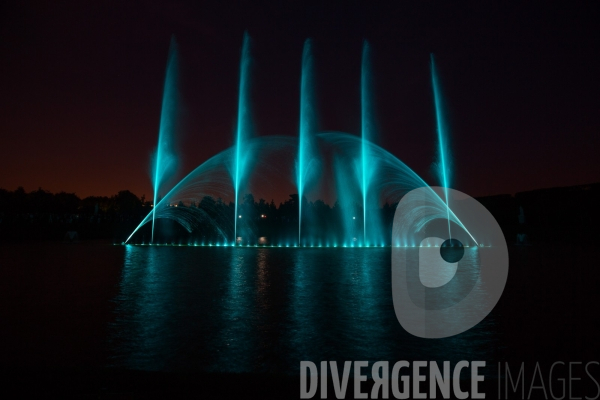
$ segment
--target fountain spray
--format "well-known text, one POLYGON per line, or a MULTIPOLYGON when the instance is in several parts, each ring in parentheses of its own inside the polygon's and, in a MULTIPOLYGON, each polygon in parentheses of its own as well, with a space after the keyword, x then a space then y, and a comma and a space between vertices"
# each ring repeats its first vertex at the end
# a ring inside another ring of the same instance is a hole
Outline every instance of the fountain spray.
POLYGON ((240 182, 242 177, 245 173, 245 164, 246 158, 242 153, 242 148, 249 135, 250 127, 250 83, 249 72, 251 60, 250 51, 250 38, 247 32, 245 32, 243 42, 240 65, 240 75, 238 99, 238 108, 235 155, 234 187, 235 197, 234 202, 235 206, 234 223, 234 244, 237 240, 238 206, 239 198, 240 182))
POLYGON ((177 86, 178 70, 177 45, 173 35, 171 40, 163 93, 158 142, 157 148, 153 158, 153 173, 154 201, 152 223, 152 242, 154 242, 154 232, 155 216, 158 205, 158 198, 160 189, 176 171, 178 162, 175 148, 176 140, 176 116, 178 108, 178 99, 177 86))
POLYGON ((301 245, 302 209, 302 201, 311 170, 311 165, 314 160, 313 156, 314 148, 315 118, 313 85, 314 77, 314 71, 311 40, 307 39, 304 44, 302 59, 301 84, 300 91, 300 114, 298 154, 296 162, 296 180, 298 192, 299 211, 298 232, 298 244, 301 245))
POLYGON ((441 177, 445 191, 445 198, 447 213, 449 236, 450 240, 452 238, 450 224, 450 214, 448 194, 449 178, 450 173, 449 168, 448 146, 446 140, 447 134, 445 125, 442 114, 442 106, 439 80, 435 66, 434 55, 430 53, 431 65, 431 74, 434 97, 436 116, 439 151, 439 157, 438 172, 441 177))

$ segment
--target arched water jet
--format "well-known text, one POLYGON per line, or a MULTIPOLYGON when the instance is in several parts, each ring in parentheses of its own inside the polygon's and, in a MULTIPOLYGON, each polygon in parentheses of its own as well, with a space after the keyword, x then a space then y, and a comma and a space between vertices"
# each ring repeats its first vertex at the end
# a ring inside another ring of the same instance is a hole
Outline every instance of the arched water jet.
MULTIPOLYGON (((189 232, 201 223, 212 224, 224 243, 228 243, 233 233, 233 207, 223 206, 219 209, 222 214, 210 216, 204 208, 200 210, 190 210, 190 207, 174 207, 180 202, 187 204, 199 204, 207 196, 226 199, 235 197, 230 174, 235 168, 235 145, 203 163, 174 186, 131 234, 127 241, 144 225, 156 218, 164 218, 175 220, 189 232)), ((365 147, 369 154, 379 162, 379 173, 371 179, 371 190, 383 201, 397 203, 403 195, 416 188, 429 186, 425 181, 395 156, 380 147, 369 142, 365 142, 358 136, 334 132, 328 132, 315 135, 316 148, 332 154, 340 165, 338 171, 347 171, 351 165, 355 165, 365 147)), ((257 185, 253 190, 255 195, 268 198, 273 189, 289 181, 294 167, 290 161, 297 149, 299 139, 288 136, 267 136, 246 140, 245 148, 255 163, 247 166, 256 173, 250 176, 250 184, 254 176, 257 180, 257 185)), ((343 245, 345 240, 339 242, 333 237, 308 238, 307 244, 322 242, 343 245)), ((355 174, 345 174, 353 179, 347 182, 349 189, 356 194, 360 194, 360 185, 355 174)), ((358 198, 351 195, 350 191, 340 190, 337 197, 343 202, 358 198)), ((447 210, 445 202, 433 192, 432 200, 438 209, 447 210)), ((450 210, 450 217, 457 225, 462 226, 459 221, 450 210)), ((385 234, 387 228, 381 226, 381 236, 385 234)), ((291 243, 283 238, 281 244, 291 243)), ((347 212, 349 207, 341 207, 347 212)))
MULTIPOLYGON (((378 222, 378 213, 368 211, 383 200, 397 202, 402 195, 415 188, 427 185, 421 178, 394 156, 372 143, 374 134, 373 121, 373 107, 370 90, 369 48, 366 41, 363 48, 361 78, 361 138, 341 133, 324 133, 316 136, 315 100, 314 95, 314 71, 311 41, 306 40, 303 51, 300 90, 300 119, 298 139, 293 147, 296 153, 295 162, 295 184, 297 189, 298 245, 303 246, 303 205, 307 188, 314 183, 321 160, 317 155, 325 143, 333 144, 338 158, 335 163, 337 171, 345 171, 344 202, 354 207, 353 202, 362 195, 362 245, 375 244, 383 229, 378 222), (369 227, 374 227, 373 234, 368 231, 369 227), (359 193, 355 195, 355 187, 359 193)), ((273 137, 250 140, 250 129, 249 67, 250 63, 249 36, 245 33, 241 56, 236 139, 235 146, 210 159, 187 176, 159 202, 158 191, 176 164, 173 135, 174 130, 176 59, 174 42, 172 43, 166 77, 158 147, 154 165, 155 185, 155 207, 128 239, 145 223, 152 220, 152 238, 154 242, 154 222, 157 217, 175 220, 190 233, 201 221, 216 224, 215 216, 206 211, 207 207, 195 210, 173 207, 173 201, 190 201, 194 203, 212 193, 217 193, 218 197, 232 197, 231 210, 221 204, 218 212, 231 214, 228 220, 231 224, 215 225, 216 229, 225 241, 233 232, 234 244, 238 233, 238 207, 242 182, 248 183, 246 177, 250 171, 256 172, 250 164, 265 164, 262 151, 280 149, 283 143, 289 150, 290 138, 273 137), (227 184, 227 171, 230 179, 227 184)), ((435 102, 439 151, 438 171, 445 187, 449 185, 449 158, 447 144, 447 136, 441 109, 441 99, 438 79, 432 54, 431 60, 432 80, 435 102)), ((445 202, 436 195, 434 203, 445 207, 449 233, 451 220, 462 226, 450 208, 447 196, 445 202)), ((273 165, 276 171, 281 165, 273 165)), ((283 158, 287 161, 294 157, 283 158)))
POLYGON ((349 165, 354 160, 359 159, 363 146, 366 146, 367 151, 373 159, 378 160, 378 175, 374 176, 371 182, 373 192, 378 194, 378 198, 392 204, 397 203, 405 194, 414 189, 422 187, 430 188, 430 201, 439 209, 445 210, 446 218, 455 223, 465 231, 474 242, 478 242, 442 198, 437 195, 423 179, 399 159, 384 149, 372 143, 366 142, 355 136, 336 132, 320 133, 318 137, 332 145, 338 150, 336 154, 344 160, 342 164, 349 165))
MULTIPOLYGON (((191 172, 179 182, 155 205, 153 209, 140 223, 127 239, 126 244, 141 227, 150 222, 154 222, 156 218, 166 218, 174 220, 184 227, 186 230, 190 231, 194 225, 189 219, 190 214, 171 205, 184 201, 188 202, 197 201, 208 195, 216 195, 220 197, 228 197, 231 193, 231 182, 228 168, 234 148, 233 147, 225 151, 214 156, 210 159, 203 163, 191 172)), ((226 237, 226 229, 217 226, 217 230, 222 233, 223 237, 226 237)), ((196 213, 196 217, 205 217, 205 213, 196 213)))

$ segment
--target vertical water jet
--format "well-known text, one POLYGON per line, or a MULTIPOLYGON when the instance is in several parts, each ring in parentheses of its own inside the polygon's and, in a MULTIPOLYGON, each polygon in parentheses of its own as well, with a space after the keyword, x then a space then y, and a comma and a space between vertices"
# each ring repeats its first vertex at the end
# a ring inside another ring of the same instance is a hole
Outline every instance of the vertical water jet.
POLYGON ((371 103, 369 95, 369 84, 370 73, 369 56, 370 50, 368 42, 365 40, 363 44, 361 66, 361 171, 361 185, 363 200, 363 245, 367 245, 367 197, 368 185, 367 166, 368 161, 367 146, 366 142, 372 138, 372 125, 370 119, 372 115, 371 103))
POLYGON ((315 143, 314 134, 316 130, 315 100, 313 88, 314 82, 314 66, 312 52, 312 41, 308 38, 304 44, 302 59, 301 79, 300 90, 300 114, 298 152, 296 163, 296 181, 298 193, 298 205, 299 209, 298 213, 298 244, 301 245, 302 225, 302 203, 307 184, 314 172, 314 159, 315 143))
POLYGON ((381 218, 378 212, 379 202, 379 196, 373 189, 373 179, 377 170, 379 162, 378 158, 372 155, 372 144, 375 140, 376 134, 374 104, 372 89, 371 52, 369 43, 365 40, 363 44, 361 64, 361 78, 360 82, 361 98, 361 133, 360 166, 359 176, 362 195, 363 215, 363 240, 362 245, 367 246, 381 241, 381 218))
POLYGON ((445 190, 445 197, 447 212, 449 236, 451 240, 450 213, 448 199, 448 192, 450 173, 450 160, 447 139, 447 133, 445 123, 443 116, 443 108, 442 104, 439 80, 435 65, 434 57, 433 53, 430 54, 431 64, 431 75, 434 98, 436 118, 438 142, 438 161, 436 170, 445 190))
POLYGON ((238 98, 238 106, 234 170, 234 244, 237 240, 238 208, 240 184, 242 178, 246 172, 246 163, 247 159, 242 152, 242 147, 250 135, 251 125, 250 100, 250 79, 249 74, 251 60, 250 49, 250 37, 246 31, 244 34, 240 64, 240 74, 238 98))
POLYGON ((173 35, 171 39, 164 85, 157 149, 153 157, 153 182, 154 196, 153 203, 152 232, 151 239, 154 243, 154 234, 155 214, 158 204, 158 199, 160 192, 166 182, 173 176, 177 169, 178 163, 176 152, 176 133, 177 127, 176 120, 177 112, 179 105, 177 88, 178 74, 177 44, 173 35))

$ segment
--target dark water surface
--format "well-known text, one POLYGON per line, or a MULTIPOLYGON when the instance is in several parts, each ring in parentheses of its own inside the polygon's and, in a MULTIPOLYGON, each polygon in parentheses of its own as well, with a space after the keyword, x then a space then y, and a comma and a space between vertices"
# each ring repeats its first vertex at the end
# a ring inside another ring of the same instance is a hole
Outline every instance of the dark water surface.
POLYGON ((471 359, 491 359, 500 344, 493 315, 475 329, 452 339, 433 341, 420 339, 405 333, 397 321, 392 304, 390 277, 391 254, 389 249, 326 249, 166 247, 126 246, 118 294, 115 298, 115 319, 109 328, 110 365, 136 369, 161 370, 201 370, 225 372, 282 372, 298 375, 300 360, 362 360, 439 359, 457 361, 467 356, 471 359))
POLYGON ((405 332, 396 319, 392 303, 390 277, 391 249, 161 247, 117 246, 100 242, 65 243, 37 243, 0 244, 1 351, 4 368, 111 368, 142 371, 248 373, 299 375, 299 361, 344 360, 439 360, 488 360, 485 373, 493 376, 498 360, 534 361, 599 359, 597 337, 600 316, 596 309, 599 300, 596 249, 583 247, 511 247, 508 286, 497 306, 485 320, 467 332, 445 339, 420 339, 405 332))

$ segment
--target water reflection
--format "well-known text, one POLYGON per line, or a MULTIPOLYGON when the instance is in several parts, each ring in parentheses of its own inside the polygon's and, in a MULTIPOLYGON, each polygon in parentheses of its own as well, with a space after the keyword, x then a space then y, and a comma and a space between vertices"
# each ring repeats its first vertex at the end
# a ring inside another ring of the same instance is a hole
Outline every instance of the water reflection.
POLYGON ((126 367, 135 368, 139 366, 138 362, 131 363, 132 360, 147 360, 146 369, 157 370, 163 369, 171 353, 169 349, 170 345, 168 331, 170 324, 168 306, 171 302, 169 288, 168 272, 163 269, 171 264, 164 259, 164 253, 154 248, 142 249, 131 246, 125 246, 125 257, 119 295, 115 300, 117 304, 116 312, 115 333, 112 339, 118 345, 125 346, 130 355, 118 354, 115 360, 122 362, 126 367))
POLYGON ((349 249, 344 252, 344 261, 339 269, 340 281, 337 287, 338 293, 337 311, 340 317, 339 336, 339 353, 343 354, 348 353, 354 354, 355 360, 379 361, 389 355, 394 340, 390 341, 386 336, 387 326, 391 321, 385 317, 386 313, 386 306, 390 301, 388 286, 383 284, 387 279, 382 275, 387 275, 389 270, 389 257, 382 257, 388 252, 373 252, 369 250, 365 251, 361 249, 349 249))
MULTIPOLYGON (((248 249, 240 248, 233 248, 229 254, 221 254, 225 256, 223 264, 227 270, 226 279, 224 283, 224 296, 216 303, 220 311, 220 327, 218 335, 211 341, 219 355, 218 360, 228 360, 237 359, 233 365, 228 366, 217 363, 213 365, 216 370, 227 368, 233 372, 240 372, 252 369, 252 357, 256 346, 255 335, 251 334, 256 321, 256 311, 253 297, 254 291, 251 283, 256 272, 251 269, 255 266, 252 252, 248 249)), ((209 264, 202 267, 210 268, 209 264)))
POLYGON ((324 347, 325 337, 319 323, 318 318, 328 314, 327 309, 330 305, 325 302, 329 282, 317 275, 323 268, 328 268, 328 264, 315 266, 314 249, 299 249, 290 253, 292 257, 290 289, 288 300, 290 305, 289 310, 290 321, 286 326, 288 334, 287 346, 290 350, 293 358, 300 360, 311 360, 320 361, 319 354, 314 350, 324 347), (306 268, 307 264, 312 267, 306 268))
MULTIPOLYGON (((270 372, 298 374, 299 361, 344 360, 396 361, 402 359, 424 359, 457 361, 461 359, 489 359, 498 340, 493 315, 469 331, 447 339, 431 340, 417 338, 404 331, 396 319, 392 302, 390 276, 391 253, 389 249, 327 249, 160 247, 126 246, 119 292, 115 299, 115 321, 110 332, 111 365, 133 369, 177 371, 270 372)), ((481 281, 473 290, 486 290, 481 281)))

